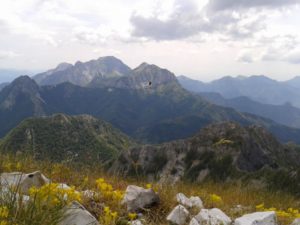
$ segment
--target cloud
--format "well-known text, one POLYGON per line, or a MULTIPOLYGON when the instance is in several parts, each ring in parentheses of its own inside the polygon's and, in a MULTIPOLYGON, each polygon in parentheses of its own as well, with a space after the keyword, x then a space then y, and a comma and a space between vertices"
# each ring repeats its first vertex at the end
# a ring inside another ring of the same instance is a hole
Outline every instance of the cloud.
POLYGON ((237 55, 236 61, 244 63, 254 63, 252 62, 256 61, 256 59, 253 54, 254 53, 248 52, 242 52, 240 53, 239 53, 238 57, 237 55))
POLYGON ((284 59, 284 61, 288 62, 292 64, 300 64, 300 50, 296 51, 294 51, 286 56, 284 59))
POLYGON ((225 36, 224 41, 227 38, 235 40, 248 38, 261 31, 266 28, 266 22, 265 24, 266 17, 265 13, 260 12, 260 13, 250 9, 246 12, 232 11, 220 11, 213 13, 207 11, 208 7, 201 8, 200 10, 194 0, 188 0, 182 1, 178 0, 174 2, 173 11, 167 19, 162 19, 155 13, 151 16, 146 17, 141 15, 132 14, 130 21, 133 27, 132 36, 148 38, 150 40, 154 40, 158 41, 165 40, 171 40, 186 39, 200 34, 220 34, 225 36))
POLYGON ((1 60, 5 59, 9 59, 14 58, 20 55, 21 54, 16 53, 12 51, 8 51, 0 50, 0 58, 1 60))
POLYGON ((154 15, 147 17, 142 16, 135 13, 131 15, 130 21, 133 27, 132 35, 136 37, 146 37, 150 39, 157 40, 170 40, 183 39, 197 34, 204 26, 205 21, 204 21, 199 12, 197 6, 194 1, 190 0, 180 1, 178 0, 173 3, 173 10, 168 16, 168 18, 159 18, 159 14, 158 16, 157 13, 153 13, 154 15))
POLYGON ((208 9, 212 11, 233 10, 241 9, 258 8, 262 8, 260 7, 267 8, 277 8, 296 4, 300 4, 298 0, 210 0, 207 6, 208 9))

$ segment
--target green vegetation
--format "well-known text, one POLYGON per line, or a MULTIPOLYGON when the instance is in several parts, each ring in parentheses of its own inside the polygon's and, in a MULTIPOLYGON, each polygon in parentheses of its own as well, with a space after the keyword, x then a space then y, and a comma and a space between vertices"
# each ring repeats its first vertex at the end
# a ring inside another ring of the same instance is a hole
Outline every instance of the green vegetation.
POLYGON ((146 224, 164 225, 167 214, 177 205, 175 198, 176 193, 182 192, 188 196, 199 196, 203 201, 206 208, 218 207, 233 219, 238 217, 246 213, 271 209, 276 211, 281 225, 289 225, 294 218, 299 216, 300 199, 285 192, 274 191, 254 185, 244 185, 239 182, 222 182, 218 181, 212 182, 205 182, 198 184, 187 182, 171 185, 155 183, 149 184, 144 180, 129 179, 105 173, 100 167, 89 168, 89 166, 71 164, 66 162, 64 163, 55 163, 48 161, 41 161, 35 160, 29 157, 1 155, 0 164, 0 172, 20 171, 29 172, 39 170, 52 180, 54 184, 50 186, 45 186, 40 189, 32 189, 30 194, 36 196, 35 200, 27 207, 15 208, 12 201, 6 198, 0 197, 0 211, 5 212, 1 215, 9 215, 2 219, 6 222, 0 225, 14 225, 18 224, 27 225, 38 225, 42 221, 47 221, 42 224, 48 225, 49 224, 54 225, 62 218, 63 208, 67 203, 62 199, 57 200, 55 196, 59 196, 58 191, 55 187, 55 183, 63 182, 69 185, 74 185, 78 191, 89 189, 94 191, 99 194, 91 199, 82 196, 80 197, 70 191, 70 196, 79 201, 104 225, 124 224, 137 216, 134 214, 128 214, 124 206, 119 203, 122 198, 127 185, 132 184, 144 187, 151 187, 158 192, 161 199, 161 203, 151 210, 144 212, 144 217, 146 224), (53 200, 51 204, 46 207, 41 207, 44 200, 38 196, 46 196, 53 200), (236 210, 237 205, 243 206, 240 210, 236 210), (44 195, 46 189, 48 194, 44 195))
POLYGON ((58 114, 51 117, 39 118, 34 118, 26 120, 8 134, 0 143, 0 148, 7 153, 20 153, 22 152, 33 156, 37 159, 50 159, 56 161, 66 160, 78 162, 86 162, 91 161, 94 163, 101 162, 103 163, 115 159, 120 153, 123 150, 135 144, 128 137, 107 123, 86 115, 72 117, 61 114, 58 114))

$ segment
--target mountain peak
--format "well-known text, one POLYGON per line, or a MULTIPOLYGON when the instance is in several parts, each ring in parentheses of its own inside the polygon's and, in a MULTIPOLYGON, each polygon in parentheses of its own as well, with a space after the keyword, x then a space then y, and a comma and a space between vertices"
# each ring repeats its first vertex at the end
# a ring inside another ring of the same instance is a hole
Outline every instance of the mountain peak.
POLYGON ((33 87, 38 88, 38 86, 35 81, 28 76, 26 75, 22 75, 24 76, 21 76, 15 79, 9 86, 27 87, 33 87))
POLYGON ((59 64, 58 65, 55 69, 55 71, 62 71, 67 69, 73 66, 73 65, 69 63, 64 62, 59 64))

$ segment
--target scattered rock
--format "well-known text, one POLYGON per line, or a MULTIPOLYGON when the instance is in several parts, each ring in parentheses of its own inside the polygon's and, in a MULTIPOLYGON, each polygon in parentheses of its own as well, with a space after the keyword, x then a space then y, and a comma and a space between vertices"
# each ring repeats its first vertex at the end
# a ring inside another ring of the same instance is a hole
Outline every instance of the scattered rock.
POLYGON ((58 225, 88 225, 86 224, 93 225, 99 225, 99 224, 96 218, 89 213, 81 204, 77 202, 73 202, 67 209, 65 213, 65 216, 62 221, 60 221, 58 225))
POLYGON ((193 217, 189 224, 190 225, 200 225, 198 221, 194 218, 193 217))
POLYGON ((180 225, 181 225, 185 224, 189 216, 189 212, 188 211, 184 206, 180 205, 179 205, 175 207, 167 217, 167 221, 168 221, 173 224, 180 225))
POLYGON ((217 208, 212 208, 214 209, 202 209, 199 213, 199 214, 195 216, 195 219, 202 225, 228 225, 232 222, 231 220, 224 212, 217 208))
POLYGON ((6 173, 2 173, 0 177, 1 182, 1 185, 8 187, 14 186, 19 188, 20 192, 24 194, 28 194, 28 190, 32 187, 40 187, 48 183, 49 183, 49 179, 46 178, 41 172, 37 171, 32 173, 26 174, 20 172, 6 173))
POLYGON ((298 218, 294 220, 291 225, 300 225, 300 218, 298 218))
POLYGON ((124 198, 122 202, 122 203, 127 205, 127 211, 132 212, 137 212, 150 207, 159 203, 159 196, 151 189, 144 189, 144 188, 132 185, 129 185, 126 190, 124 198))
POLYGON ((277 225, 277 219, 276 214, 274 211, 270 211, 268 212, 257 212, 245 215, 236 219, 234 225, 277 225))
POLYGON ((183 193, 178 193, 176 196, 177 202, 182 205, 186 207, 190 208, 192 207, 192 203, 190 199, 186 197, 183 193))
POLYGON ((196 196, 191 196, 190 199, 192 203, 192 207, 197 207, 195 208, 202 209, 203 207, 203 203, 201 199, 199 199, 201 198, 197 196, 195 197, 196 196))
POLYGON ((90 190, 84 190, 86 191, 82 191, 81 193, 85 198, 89 198, 92 199, 98 196, 99 194, 97 192, 90 190))
POLYGON ((189 198, 188 198, 182 193, 178 193, 176 196, 177 202, 182 205, 188 208, 196 207, 200 209, 203 208, 203 204, 201 199, 199 197, 195 197, 193 196, 189 198))
POLYGON ((143 225, 143 223, 139 220, 133 220, 135 221, 131 221, 130 224, 131 225, 143 225))

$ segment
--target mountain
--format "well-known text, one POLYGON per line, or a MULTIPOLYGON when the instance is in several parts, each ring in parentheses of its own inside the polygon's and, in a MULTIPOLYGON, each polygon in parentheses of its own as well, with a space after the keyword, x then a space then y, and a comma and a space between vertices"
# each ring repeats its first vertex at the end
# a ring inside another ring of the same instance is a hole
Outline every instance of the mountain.
POLYGON ((0 122, 1 126, 0 133, 0 137, 7 133, 10 129, 14 127, 21 121, 25 118, 33 116, 41 116, 47 114, 47 106, 40 94, 39 86, 30 78, 27 76, 21 76, 5 87, 3 89, 0 93, 0 122))
POLYGON ((244 96, 251 98, 252 100, 267 104, 281 105, 289 102, 296 107, 300 107, 300 89, 290 85, 286 82, 282 82, 276 81, 264 76, 254 76, 246 77, 240 76, 235 78, 233 77, 227 76, 217 80, 215 80, 209 83, 203 83, 195 82, 194 86, 191 87, 190 84, 194 80, 187 82, 188 77, 178 77, 180 84, 186 89, 195 92, 215 92, 220 94, 226 98, 234 98, 244 96))
POLYGON ((158 66, 145 63, 142 64, 133 70, 132 71, 130 76, 117 77, 113 79, 109 78, 105 79, 97 77, 90 83, 89 87, 109 87, 113 88, 134 89, 142 89, 149 88, 157 90, 161 87, 163 87, 166 85, 170 85, 171 83, 177 85, 177 81, 174 74, 169 71, 165 69, 159 68, 158 66))
MULTIPOLYGON (((135 69, 133 74, 126 78, 112 79, 121 85, 119 87, 114 83, 101 87, 82 87, 69 83, 64 83, 53 86, 44 86, 40 87, 32 80, 29 81, 35 88, 33 92, 29 86, 28 94, 23 94, 23 90, 15 87, 17 82, 13 82, 0 92, 0 105, 13 105, 14 107, 6 108, 4 107, 0 108, 1 122, 6 125, 0 127, 0 135, 4 135, 11 129, 24 119, 33 116, 50 115, 54 113, 64 113, 69 115, 88 114, 103 119, 130 136, 140 141, 150 143, 159 143, 177 139, 189 137, 194 134, 201 128, 211 123, 225 121, 235 121, 243 125, 260 124, 264 126, 283 142, 293 141, 299 144, 300 130, 287 127, 261 117, 238 112, 233 109, 214 105, 195 94, 192 94, 181 87, 173 73, 153 65, 143 64, 135 69), (21 101, 13 101, 6 96, 16 96, 17 94, 25 99, 21 101), (153 83, 149 86, 148 84, 142 89, 145 81, 153 83), (18 108, 17 106, 25 103, 23 102, 30 102, 26 105, 18 108), (16 90, 15 93, 10 93, 10 90, 16 90)), ((27 84, 29 78, 23 80, 27 84)))
POLYGON ((173 182, 184 179, 200 182, 207 179, 211 179, 219 181, 223 181, 235 179, 258 179, 265 178, 262 181, 271 185, 285 189, 289 188, 298 191, 300 186, 300 151, 281 144, 266 130, 260 126, 255 126, 243 127, 235 123, 226 122, 210 125, 204 128, 194 136, 190 138, 157 145, 147 145, 131 148, 121 154, 111 170, 123 174, 124 176, 133 175, 146 176, 152 178, 157 178, 164 182, 166 181, 173 182))
POLYGON ((206 84, 205 83, 198 80, 194 80, 188 77, 181 75, 182 76, 178 76, 177 78, 179 82, 186 90, 197 93, 198 92, 204 92, 200 90, 204 90, 206 88, 206 84))
POLYGON ((288 103, 282 105, 278 105, 264 104, 254 101, 247 97, 243 96, 244 97, 239 97, 228 99, 223 98, 220 94, 216 93, 207 93, 199 93, 199 95, 211 102, 218 105, 234 108, 236 110, 241 112, 245 112, 261 116, 272 120, 290 127, 300 128, 300 109, 295 107, 288 103))
POLYGON ((126 76, 131 73, 131 69, 120 60, 112 56, 105 57, 101 57, 97 60, 93 60, 83 63, 79 61, 74 65, 66 63, 59 64, 56 68, 43 73, 37 74, 32 78, 40 85, 53 85, 65 82, 70 82, 77 85, 81 86, 85 86, 89 84, 93 79, 97 78, 101 79, 102 78, 126 76))
POLYGON ((26 119, 10 132, 6 136, 0 143, 0 149, 5 152, 30 154, 39 159, 47 159, 57 161, 61 161, 62 159, 75 161, 78 162, 103 162, 108 160, 112 160, 118 156, 122 150, 134 145, 133 141, 121 132, 105 122, 88 115, 70 116, 62 114, 57 114, 50 117, 34 118, 26 119))
POLYGON ((288 80, 284 82, 282 83, 284 83, 291 86, 296 88, 299 89, 300 89, 300 76, 297 76, 292 79, 288 80))
POLYGON ((7 82, 3 82, 5 83, 0 83, 0 91, 6 86, 10 83, 7 82))

